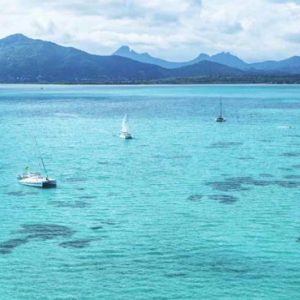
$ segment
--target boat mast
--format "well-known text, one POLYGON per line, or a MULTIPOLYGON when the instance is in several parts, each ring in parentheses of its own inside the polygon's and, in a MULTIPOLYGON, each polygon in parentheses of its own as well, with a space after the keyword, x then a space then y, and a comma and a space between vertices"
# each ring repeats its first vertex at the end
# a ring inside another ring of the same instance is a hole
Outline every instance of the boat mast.
POLYGON ((48 174, 47 170, 45 166, 44 160, 43 159, 41 155, 40 157, 43 167, 44 170, 47 178, 48 178, 48 174))
POLYGON ((222 117, 223 116, 222 107, 222 98, 220 98, 220 116, 222 117))
POLYGON ((48 178, 48 174, 43 158, 41 154, 41 152, 38 145, 36 137, 34 135, 34 138, 37 148, 39 156, 40 159, 45 173, 47 178, 48 178))
POLYGON ((129 131, 128 120, 128 116, 126 113, 123 119, 122 126, 122 132, 124 132, 128 133, 129 131))

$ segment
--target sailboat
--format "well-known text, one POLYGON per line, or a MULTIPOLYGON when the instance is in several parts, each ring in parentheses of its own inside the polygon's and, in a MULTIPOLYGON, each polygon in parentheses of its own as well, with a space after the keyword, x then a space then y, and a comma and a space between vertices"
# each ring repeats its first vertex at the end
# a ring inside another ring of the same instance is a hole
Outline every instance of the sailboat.
POLYGON ((128 118, 127 114, 126 114, 123 119, 122 123, 122 127, 120 135, 120 138, 127 139, 132 139, 132 135, 129 133, 128 118))
POLYGON ((220 113, 218 117, 216 118, 216 122, 221 122, 219 123, 223 122, 226 122, 226 120, 223 116, 222 101, 220 98, 220 113))
MULTIPOLYGON (((23 185, 28 186, 42 188, 55 188, 56 186, 56 180, 48 177, 48 173, 43 159, 40 153, 40 159, 46 176, 44 176, 39 172, 31 172, 29 168, 30 167, 26 167, 22 175, 18 175, 17 178, 19 183, 23 185)), ((37 141, 35 139, 36 143, 37 145, 37 141)))

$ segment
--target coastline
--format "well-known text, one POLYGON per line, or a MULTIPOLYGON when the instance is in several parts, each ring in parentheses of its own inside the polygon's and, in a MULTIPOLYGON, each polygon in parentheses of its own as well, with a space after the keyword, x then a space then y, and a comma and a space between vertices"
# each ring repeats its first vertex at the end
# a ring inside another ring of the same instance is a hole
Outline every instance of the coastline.
POLYGON ((207 85, 212 85, 217 84, 228 85, 251 84, 283 85, 284 84, 295 85, 300 84, 300 75, 286 76, 275 76, 255 76, 251 77, 247 76, 229 77, 201 77, 173 78, 157 80, 106 80, 92 81, 88 80, 68 81, 11 81, 7 82, 3 81, 0 84, 25 84, 48 85, 115 85, 207 85))
POLYGON ((263 82, 259 83, 247 82, 243 82, 235 83, 231 82, 225 83, 218 82, 214 83, 184 83, 38 83, 34 82, 18 83, 10 83, 0 82, 0 87, 3 86, 37 86, 41 87, 42 86, 101 86, 105 87, 114 86, 118 87, 119 86, 154 86, 152 87, 159 86, 216 86, 300 86, 300 82, 290 83, 283 82, 281 83, 275 82, 277 83, 263 82))

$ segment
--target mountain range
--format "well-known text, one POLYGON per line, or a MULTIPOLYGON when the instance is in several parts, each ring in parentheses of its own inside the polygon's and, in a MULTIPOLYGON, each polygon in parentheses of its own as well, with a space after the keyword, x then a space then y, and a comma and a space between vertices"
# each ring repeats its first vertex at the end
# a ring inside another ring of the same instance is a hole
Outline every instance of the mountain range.
POLYGON ((139 54, 126 46, 119 49, 112 55, 103 56, 90 54, 75 48, 61 46, 51 42, 29 38, 21 34, 16 34, 0 39, 0 82, 5 83, 153 83, 174 82, 178 83, 185 82, 277 82, 276 76, 280 74, 281 81, 285 81, 292 76, 292 81, 300 81, 300 57, 295 57, 281 61, 269 61, 253 64, 248 64, 230 53, 220 53, 212 56, 201 54, 193 60, 180 63, 168 61, 153 57, 146 53, 139 54))
POLYGON ((235 68, 246 71, 265 71, 270 72, 270 71, 283 73, 294 74, 300 74, 300 56, 294 56, 284 60, 276 61, 272 60, 254 63, 248 63, 244 61, 238 57, 234 55, 229 52, 224 52, 218 53, 214 55, 210 55, 203 53, 199 54, 195 59, 189 61, 183 62, 174 62, 163 60, 159 58, 154 57, 147 53, 139 53, 131 49, 127 46, 122 46, 116 51, 112 54, 115 55, 125 57, 138 61, 151 64, 157 65, 166 68, 171 69, 194 64, 203 61, 208 61, 217 63, 225 65, 230 67, 235 68))
POLYGON ((247 63, 246 63, 237 57, 229 53, 222 52, 214 55, 210 56, 206 54, 202 53, 194 59, 186 62, 173 62, 154 57, 147 53, 138 53, 131 49, 127 46, 123 46, 113 53, 113 55, 116 55, 129 58, 138 61, 145 63, 154 64, 168 69, 179 68, 184 66, 191 65, 198 63, 202 61, 209 61, 226 65, 234 68, 245 69, 250 68, 247 63))

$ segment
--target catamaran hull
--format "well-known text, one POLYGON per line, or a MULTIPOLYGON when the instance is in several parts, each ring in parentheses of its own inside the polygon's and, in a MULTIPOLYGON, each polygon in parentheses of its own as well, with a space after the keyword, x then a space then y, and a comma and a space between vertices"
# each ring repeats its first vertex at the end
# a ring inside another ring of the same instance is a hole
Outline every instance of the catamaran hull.
POLYGON ((56 188, 56 181, 46 181, 48 182, 44 182, 42 188, 56 188))
POLYGON ((220 123, 225 122, 227 121, 223 118, 220 118, 220 117, 216 119, 216 122, 220 123))
POLYGON ((20 180, 19 179, 19 183, 23 185, 32 187, 41 188, 55 188, 56 186, 56 181, 53 180, 49 181, 35 182, 31 182, 20 180))
POLYGON ((120 138, 128 140, 126 139, 133 139, 131 135, 129 134, 122 134, 121 133, 120 138))

